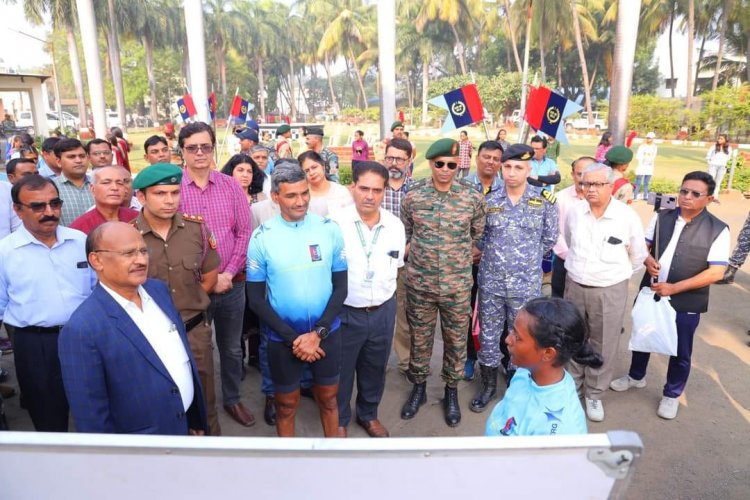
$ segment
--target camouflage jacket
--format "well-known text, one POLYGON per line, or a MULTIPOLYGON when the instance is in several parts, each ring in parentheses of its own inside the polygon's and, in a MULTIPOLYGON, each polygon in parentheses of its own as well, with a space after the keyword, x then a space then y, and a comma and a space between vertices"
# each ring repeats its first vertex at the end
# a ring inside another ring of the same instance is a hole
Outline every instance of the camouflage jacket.
POLYGON ((487 195, 487 223, 481 244, 482 254, 479 268, 478 283, 483 289, 506 297, 529 297, 538 296, 541 292, 542 275, 541 264, 543 254, 552 248, 558 237, 558 215, 554 195, 527 184, 525 191, 516 205, 512 205, 504 185, 487 195))
POLYGON ((472 281, 471 270, 472 266, 471 249, 481 239, 485 224, 485 197, 471 185, 461 180, 454 180, 449 192, 440 192, 435 189, 431 178, 413 184, 403 200, 401 218, 406 230, 406 241, 410 246, 406 268, 407 284, 410 288, 449 296, 463 289, 470 290, 472 281))

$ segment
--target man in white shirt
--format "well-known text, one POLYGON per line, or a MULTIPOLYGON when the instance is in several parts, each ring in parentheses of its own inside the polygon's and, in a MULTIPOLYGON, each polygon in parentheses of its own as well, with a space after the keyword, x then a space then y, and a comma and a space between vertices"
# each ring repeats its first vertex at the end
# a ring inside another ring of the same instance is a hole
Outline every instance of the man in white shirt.
POLYGON ((333 217, 340 227, 344 238, 348 271, 348 294, 341 314, 342 348, 339 389, 337 397, 339 409, 339 437, 345 437, 351 416, 351 399, 355 373, 357 380, 356 421, 371 437, 388 437, 389 433, 377 418, 377 411, 384 389, 386 368, 393 338, 396 310, 396 293, 398 270, 404 265, 405 231, 402 221, 381 206, 389 176, 388 170, 378 162, 360 161, 353 169, 353 184, 352 193, 355 205, 343 209, 333 217))
POLYGON ((595 162, 585 169, 582 184, 587 202, 574 205, 566 216, 564 235, 568 250, 565 266, 567 273, 564 296, 575 304, 586 319, 589 327, 591 345, 604 357, 604 363, 600 368, 584 367, 572 361, 567 367, 576 382, 577 390, 585 396, 587 417, 593 421, 603 421, 605 412, 600 398, 611 382, 628 298, 628 282, 634 272, 641 267, 648 254, 640 219, 629 206, 612 198, 611 189, 614 176, 611 168, 595 162))
POLYGON ((582 185, 583 173, 585 168, 596 161, 593 157, 587 156, 582 156, 572 162, 572 168, 571 173, 573 184, 559 191, 556 196, 557 201, 559 237, 553 249, 554 254, 551 287, 551 292, 552 296, 561 298, 564 296, 566 273, 564 266, 568 251, 564 236, 565 218, 570 207, 585 198, 582 185))
MULTIPOLYGON (((709 299, 709 286, 722 278, 727 265, 730 246, 730 234, 726 224, 705 210, 713 199, 715 182, 709 173, 696 171, 685 175, 679 193, 679 209, 665 210, 654 216, 646 232, 646 236, 652 251, 645 262, 647 270, 640 287, 649 286, 661 297, 670 297, 670 304, 676 310, 677 355, 670 357, 663 395, 657 411, 659 417, 670 420, 676 418, 679 407, 678 399, 684 390, 690 373, 693 338, 699 323, 701 313, 707 312, 709 299)), ((610 388, 619 392, 627 390, 632 387, 641 388, 646 386, 645 376, 650 354, 633 350, 629 374, 611 381, 610 388)))
POLYGON ((202 388, 183 322, 164 283, 148 277, 148 249, 140 233, 132 225, 121 222, 108 222, 92 230, 86 241, 87 261, 96 272, 99 282, 89 298, 80 305, 60 333, 59 354, 63 380, 77 432, 185 435, 190 434, 203 435, 208 429, 202 388))

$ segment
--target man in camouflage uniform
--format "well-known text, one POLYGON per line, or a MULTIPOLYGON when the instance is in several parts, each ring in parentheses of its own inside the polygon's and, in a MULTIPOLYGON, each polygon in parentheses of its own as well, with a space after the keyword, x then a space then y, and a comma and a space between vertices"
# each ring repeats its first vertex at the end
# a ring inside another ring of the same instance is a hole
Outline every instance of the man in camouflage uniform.
POLYGON ((138 190, 137 196, 144 209, 132 223, 141 233, 150 252, 149 277, 160 279, 168 285, 171 295, 184 323, 204 391, 210 435, 221 435, 216 405, 212 337, 212 329, 205 316, 210 300, 208 294, 217 283, 220 260, 214 239, 204 223, 202 217, 178 213, 182 169, 175 165, 159 163, 143 169, 133 182, 133 187, 138 190))
POLYGON ((452 427, 459 424, 461 417, 456 385, 462 379, 466 354, 466 339, 470 305, 472 248, 482 235, 485 223, 485 203, 483 195, 469 184, 455 179, 458 165, 458 142, 452 139, 440 139, 431 145, 425 156, 430 165, 432 177, 413 184, 403 201, 401 215, 406 232, 408 262, 406 268, 407 309, 411 341, 409 376, 414 385, 411 393, 401 412, 401 419, 412 419, 426 400, 426 383, 433 346, 437 314, 440 314, 444 348, 442 378, 446 382, 444 406, 446 424, 452 427))
POLYGON ((305 130, 305 140, 309 150, 317 152, 323 159, 327 177, 336 182, 338 182, 339 159, 336 153, 323 146, 324 131, 322 127, 307 127, 305 130))
POLYGON ((480 350, 478 354, 481 378, 481 389, 469 406, 473 412, 482 412, 496 395, 498 370, 501 350, 505 355, 506 378, 509 383, 513 371, 504 342, 508 330, 512 328, 518 311, 530 299, 541 295, 542 275, 540 264, 543 254, 551 249, 556 241, 558 233, 558 220, 553 194, 526 183, 531 170, 530 161, 535 151, 528 145, 514 144, 504 152, 501 159, 504 185, 487 196, 487 219, 486 228, 480 246, 482 253, 478 277, 480 325, 480 350))
POLYGON ((750 251, 750 213, 744 223, 738 237, 736 246, 729 260, 729 265, 728 265, 723 278, 716 284, 730 284, 734 283, 735 275, 737 271, 744 263, 750 251))

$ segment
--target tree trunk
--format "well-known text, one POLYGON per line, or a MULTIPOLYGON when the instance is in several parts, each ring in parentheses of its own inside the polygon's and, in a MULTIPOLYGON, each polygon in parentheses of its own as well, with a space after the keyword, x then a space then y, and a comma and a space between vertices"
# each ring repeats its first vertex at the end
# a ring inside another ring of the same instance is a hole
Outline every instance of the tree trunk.
POLYGON ((422 76, 422 114, 421 121, 423 126, 428 123, 428 98, 429 76, 429 61, 423 61, 422 76))
POLYGON ((543 85, 546 81, 546 74, 544 46, 544 40, 543 36, 544 32, 544 13, 545 11, 543 7, 540 11, 540 17, 538 30, 539 34, 539 43, 540 65, 541 82, 543 85))
POLYGON ((455 39, 456 46, 456 50, 458 54, 458 59, 461 71, 463 76, 467 76, 467 71, 464 56, 464 47, 460 39, 457 31, 454 25, 450 25, 455 39))
POLYGON ((505 7, 506 19, 511 40, 517 70, 519 73, 523 71, 516 40, 515 34, 510 17, 510 5, 509 0, 505 0, 504 3, 505 7))
POLYGON ((326 54, 324 60, 324 66, 326 73, 329 89, 331 97, 332 105, 337 116, 341 114, 341 109, 335 93, 332 78, 330 72, 330 62, 328 54, 326 54))
POLYGON ((153 44, 150 35, 145 35, 143 39, 145 51, 145 59, 148 81, 149 79, 150 110, 151 118, 155 126, 158 120, 158 109, 156 93, 156 82, 153 64, 153 44))
POLYGON ((558 45, 556 52, 557 54, 557 74, 558 88, 563 88, 562 71, 562 58, 561 54, 562 48, 558 45))
MULTIPOLYGON (((182 53, 183 54, 182 61, 182 69, 184 77, 184 83, 185 91, 191 88, 190 62, 189 51, 187 50, 183 50, 182 53)), ((183 47, 187 46, 186 40, 184 40, 183 47)))
POLYGON ((289 66, 289 76, 290 98, 290 116, 292 123, 297 121, 296 117, 297 113, 296 104, 296 99, 294 81, 294 61, 290 53, 288 58, 289 66))
POLYGON ((576 43, 580 61, 584 85, 585 107, 589 121, 589 123, 592 123, 593 117, 590 94, 590 86, 586 61, 582 40, 580 26, 576 4, 576 0, 570 0, 571 9, 576 43))
POLYGON ((303 98, 303 100, 307 108, 308 113, 314 116, 315 114, 315 107, 310 105, 306 94, 304 91, 304 87, 302 82, 300 72, 297 75, 297 81, 299 85, 300 92, 303 98))
POLYGON ((123 130, 126 130, 127 124, 123 82, 120 58, 119 37, 116 19, 116 14, 114 4, 114 0, 107 0, 109 23, 109 28, 108 32, 110 59, 113 83, 115 94, 117 111, 120 118, 120 125, 123 130))
POLYGON ((715 91, 718 85, 718 82, 721 69, 721 65, 723 57, 727 25, 728 25, 728 17, 731 9, 730 0, 725 0, 721 20, 721 24, 719 36, 719 45, 716 64, 712 84, 712 91, 715 91))
POLYGON ((359 86, 363 102, 362 110, 367 109, 367 98, 364 85, 363 79, 360 73, 358 65, 354 56, 353 49, 352 51, 351 46, 349 50, 352 62, 359 86))
POLYGON ((670 74, 671 84, 671 97, 675 99, 675 88, 676 86, 674 70, 673 45, 673 30, 674 20, 675 14, 676 2, 673 2, 672 9, 670 15, 669 34, 668 38, 669 50, 670 74))
POLYGON ((410 110, 413 106, 413 98, 411 86, 411 83, 408 77, 406 77, 406 82, 407 100, 408 101, 410 110))
POLYGON ((746 65, 747 81, 750 82, 750 36, 747 37, 746 58, 746 65))
POLYGON ((263 69, 263 62, 262 58, 258 55, 256 55, 257 68, 258 88, 259 86, 258 95, 260 110, 260 114, 263 121, 266 121, 265 98, 265 81, 263 69))
POLYGON ((698 61, 696 65, 695 75, 693 89, 693 93, 694 95, 698 93, 698 78, 699 70, 705 51, 704 51, 706 39, 708 34, 707 31, 703 33, 701 45, 699 51, 699 56, 698 61))
POLYGON ((81 127, 88 127, 88 111, 86 105, 83 83, 82 73, 74 31, 70 24, 66 24, 66 37, 73 81, 74 86, 78 103, 78 111, 81 127))
POLYGON ((219 72, 221 99, 221 109, 224 117, 228 117, 227 108, 227 93, 226 58, 225 41, 220 37, 216 40, 217 60, 219 72))
POLYGON ((695 33, 695 4, 694 0, 688 0, 688 52, 687 63, 686 109, 690 109, 692 107, 693 93, 692 91, 693 81, 694 41, 695 33))

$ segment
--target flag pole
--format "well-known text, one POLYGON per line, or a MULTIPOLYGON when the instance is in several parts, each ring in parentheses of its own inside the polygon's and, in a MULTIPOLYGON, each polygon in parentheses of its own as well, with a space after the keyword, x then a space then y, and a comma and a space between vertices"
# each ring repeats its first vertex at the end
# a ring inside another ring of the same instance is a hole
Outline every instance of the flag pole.
MULTIPOLYGON (((227 118, 227 122, 224 135, 220 149, 223 150, 226 144, 227 140, 227 135, 229 130, 230 124, 230 120, 229 115, 227 118)), ((239 87, 237 87, 234 95, 233 98, 237 96, 239 91, 239 87)), ((217 160, 216 162, 218 167, 218 158, 219 156, 217 151, 217 160)))
MULTIPOLYGON (((483 115, 482 122, 485 134, 486 140, 490 140, 490 138, 486 122, 486 118, 484 115, 484 107, 482 104, 483 110, 483 115)), ((475 76, 473 71, 470 72, 472 82, 475 86, 476 85, 476 81, 475 76)), ((477 88, 477 93, 478 91, 478 86, 477 88)))
MULTIPOLYGON (((526 103, 528 91, 527 87, 530 46, 531 29, 533 13, 533 0, 528 0, 526 38, 524 52, 524 65, 522 75, 522 89, 520 110, 522 114, 525 113, 526 103)), ((527 126, 526 121, 522 119, 521 127, 519 131, 518 140, 521 143, 525 143, 525 137, 527 134, 527 126)))

